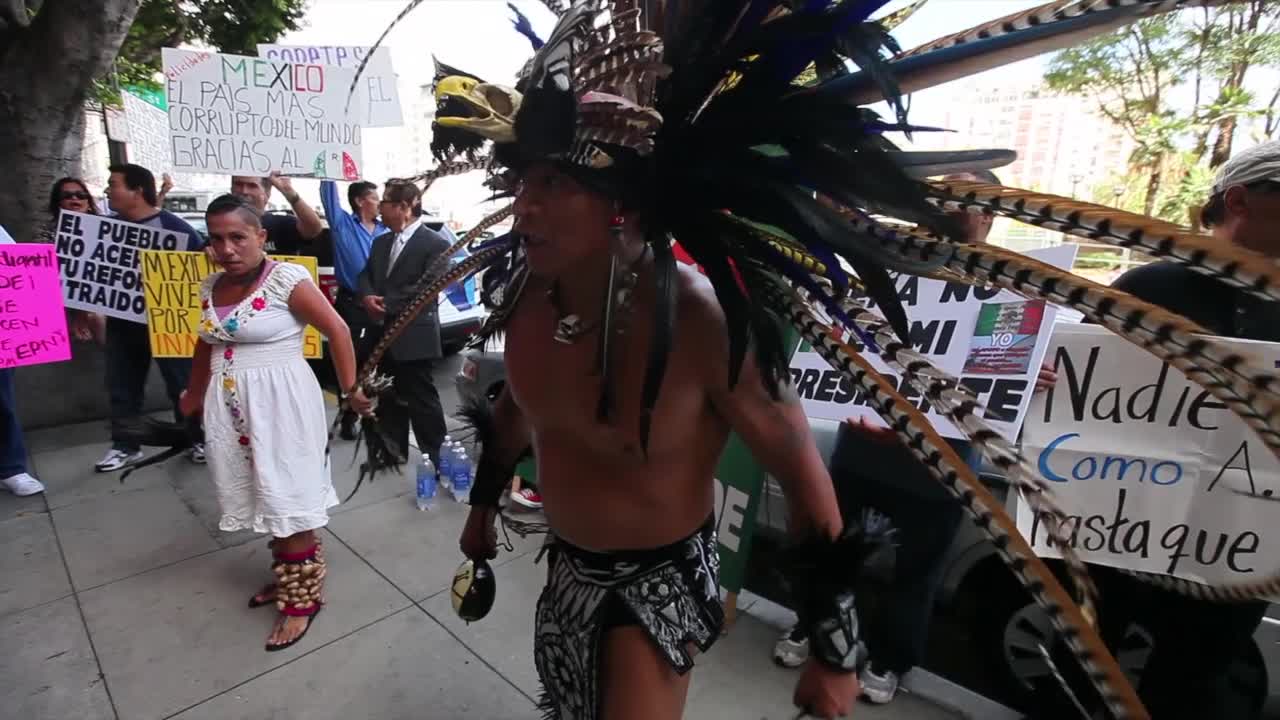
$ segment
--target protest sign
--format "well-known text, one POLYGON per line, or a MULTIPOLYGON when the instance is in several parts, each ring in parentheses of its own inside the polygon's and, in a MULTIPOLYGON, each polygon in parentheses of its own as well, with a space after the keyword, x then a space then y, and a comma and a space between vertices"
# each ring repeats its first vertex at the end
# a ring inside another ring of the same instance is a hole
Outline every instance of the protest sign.
POLYGON ((6 368, 70 360, 71 350, 62 298, 55 246, 50 244, 1 244, 0 249, 0 368, 6 368))
POLYGON ((144 250, 175 250, 188 248, 191 240, 187 233, 146 226, 106 217, 62 210, 57 223, 56 243, 66 307, 104 314, 109 316, 140 323, 146 323, 146 308, 139 265, 139 253, 144 250))
MULTIPOLYGON (((1280 462, 1252 430, 1209 393, 1155 357, 1099 326, 1058 324, 1047 357, 1058 373, 1057 387, 1036 396, 1023 429, 1023 454, 1053 490, 1057 503, 1068 516, 1065 529, 1076 552, 1087 562, 1181 577, 1215 585, 1261 580, 1280 562, 1280 462)), ((1019 500, 1016 512, 1018 527, 1038 554, 1055 557, 1061 554, 1048 540, 1046 525, 1019 500)), ((1217 338, 1229 350, 1260 361, 1259 367, 1272 368, 1280 361, 1280 344, 1217 338)))
MULTIPOLYGON (((217 270, 204 252, 161 252, 149 251, 142 254, 142 264, 150 344, 153 357, 192 357, 198 339, 197 331, 201 318, 200 286, 204 279, 217 270)), ((316 328, 308 326, 304 332, 304 358, 313 359, 322 357, 321 335, 316 328)), ((274 260, 302 265, 310 272, 313 282, 318 283, 317 261, 314 257, 271 255, 274 260)))
POLYGON ((124 89, 121 94, 129 129, 128 148, 128 155, 131 162, 147 168, 157 176, 173 172, 173 166, 169 135, 168 115, 165 107, 155 105, 147 99, 124 89))
POLYGON ((735 433, 729 439, 716 470, 715 514, 720 556, 720 585, 730 592, 739 592, 744 584, 759 502, 764 488, 766 472, 755 462, 750 450, 735 433))
POLYGON ((296 64, 253 57, 163 48, 162 55, 167 84, 168 122, 174 168, 180 172, 203 171, 212 173, 265 176, 278 169, 284 175, 353 180, 360 179, 361 155, 361 130, 367 115, 355 100, 348 114, 346 101, 354 70, 313 64, 296 64))
MULTIPOLYGON (((357 86, 358 94, 351 100, 353 106, 360 101, 368 117, 366 127, 395 127, 403 125, 403 120, 396 75, 393 69, 390 48, 384 46, 377 49, 362 73, 357 86)), ((270 60, 301 64, 323 65, 349 69, 355 72, 371 48, 356 46, 292 46, 261 43, 257 45, 259 56, 270 60)))
MULTIPOLYGON (((1055 316, 1055 307, 1042 301, 1030 301, 1012 292, 922 278, 912 275, 896 276, 895 285, 910 322, 909 337, 912 347, 941 369, 960 378, 986 408, 985 420, 1006 438, 1013 440, 1025 415, 1055 316)), ((880 427, 883 423, 861 394, 819 354, 802 344, 790 363, 792 378, 808 417, 838 421, 861 417, 880 427)), ((864 353, 872 365, 895 385, 900 393, 926 413, 929 420, 944 437, 963 438, 963 434, 925 402, 921 395, 874 354, 864 353)), ((1030 252, 1026 255, 1058 267, 1070 269, 1078 246, 1069 244, 1030 252)))

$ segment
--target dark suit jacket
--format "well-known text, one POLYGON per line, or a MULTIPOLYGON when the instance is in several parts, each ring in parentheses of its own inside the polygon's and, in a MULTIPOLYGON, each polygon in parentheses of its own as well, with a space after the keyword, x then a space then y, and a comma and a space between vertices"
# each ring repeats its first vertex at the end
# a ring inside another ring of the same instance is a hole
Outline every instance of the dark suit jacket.
MULTIPOLYGON (((357 279, 361 296, 382 296, 387 310, 386 322, 391 322, 412 299, 411 290, 426 270, 450 245, 446 239, 423 223, 409 239, 388 276, 387 269, 396 233, 387 233, 374 239, 368 261, 357 279)), ((404 362, 443 357, 436 302, 430 302, 392 345, 388 351, 393 360, 404 362)))

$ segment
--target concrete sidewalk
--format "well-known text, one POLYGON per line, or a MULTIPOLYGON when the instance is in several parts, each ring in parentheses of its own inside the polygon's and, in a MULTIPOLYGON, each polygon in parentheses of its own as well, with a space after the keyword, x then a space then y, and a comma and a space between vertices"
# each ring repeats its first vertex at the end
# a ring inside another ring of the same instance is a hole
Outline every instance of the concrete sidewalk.
MULTIPOLYGON (((273 608, 247 609, 248 596, 270 578, 265 537, 217 531, 217 507, 207 470, 180 457, 134 474, 122 486, 118 474, 98 475, 91 467, 106 449, 104 423, 31 432, 32 471, 48 486, 47 494, 24 499, 0 494, 0 620, 0 704, 6 717, 30 719, 258 719, 461 718, 535 720, 538 686, 531 651, 533 609, 546 569, 533 563, 538 538, 513 539, 515 552, 503 552, 495 563, 499 597, 489 617, 468 627, 454 614, 446 588, 461 557, 456 547, 466 508, 446 500, 428 514, 414 508, 411 478, 381 478, 334 511, 324 537, 328 560, 327 605, 304 640, 286 651, 268 654, 262 648, 274 618, 273 608)), ((697 662, 685 717, 712 720, 789 720, 797 714, 789 702, 797 674, 774 667, 769 658, 777 629, 752 615, 749 603, 730 634, 697 662)), ((859 706, 856 717, 934 719, 957 717, 918 697, 905 694, 888 707, 859 706)), ((335 447, 335 486, 344 498, 355 480, 350 443, 335 447)))

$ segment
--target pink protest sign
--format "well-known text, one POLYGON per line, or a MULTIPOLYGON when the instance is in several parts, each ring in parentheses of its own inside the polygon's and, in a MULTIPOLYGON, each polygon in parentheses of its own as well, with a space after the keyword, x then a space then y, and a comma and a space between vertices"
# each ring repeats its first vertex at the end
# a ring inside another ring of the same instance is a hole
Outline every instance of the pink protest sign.
POLYGON ((71 350, 63 303, 58 261, 53 244, 0 244, 0 368, 5 368, 70 360, 71 350))

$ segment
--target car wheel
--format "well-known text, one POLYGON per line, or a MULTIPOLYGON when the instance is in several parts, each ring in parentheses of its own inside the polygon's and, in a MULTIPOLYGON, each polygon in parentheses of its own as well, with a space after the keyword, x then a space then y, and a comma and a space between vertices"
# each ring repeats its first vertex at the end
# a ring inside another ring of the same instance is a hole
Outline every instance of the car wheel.
MULTIPOLYGON (((1082 713, 1075 708, 1078 702, 1093 711, 1097 706, 1096 694, 1088 683, 1087 677, 1051 622, 1048 615, 1001 566, 999 580, 987 573, 978 614, 977 640, 992 672, 992 678, 1006 703, 1025 712, 1035 709, 1038 717, 1080 718, 1082 713), (1064 681, 1069 691, 1063 689, 1064 681)), ((1152 634, 1138 624, 1132 624, 1128 630, 1120 648, 1113 651, 1122 670, 1135 686, 1153 646, 1152 634)))
MULTIPOLYGON (((1001 632, 1000 664, 1008 686, 1024 707, 1030 707, 1033 697, 1039 697, 1042 707, 1047 695, 1053 699, 1050 706, 1074 707, 1053 670, 1061 674, 1073 696, 1099 718, 1107 715, 1099 706, 1083 672, 1040 606, 1029 601, 1009 614, 1001 632), (1046 650, 1054 667, 1044 657, 1046 650)), ((1254 640, 1228 669, 1221 700, 1219 717, 1256 717, 1268 698, 1269 682, 1265 659, 1254 640)), ((1155 648, 1155 638, 1150 630, 1138 622, 1131 622, 1118 646, 1110 648, 1120 668, 1134 688, 1139 688, 1148 660, 1155 648)), ((1065 716, 1078 718, 1079 712, 1065 716)))

